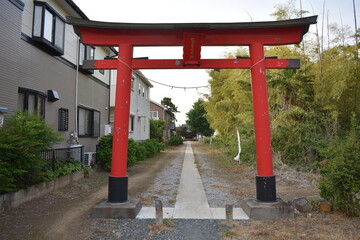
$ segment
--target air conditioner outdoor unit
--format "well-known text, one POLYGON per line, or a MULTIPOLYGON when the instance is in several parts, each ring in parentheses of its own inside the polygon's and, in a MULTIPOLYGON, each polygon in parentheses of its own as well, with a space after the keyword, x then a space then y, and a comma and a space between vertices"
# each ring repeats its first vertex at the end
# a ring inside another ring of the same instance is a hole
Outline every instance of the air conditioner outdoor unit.
POLYGON ((85 152, 84 154, 83 163, 84 165, 89 167, 93 165, 95 163, 96 153, 97 152, 85 152))

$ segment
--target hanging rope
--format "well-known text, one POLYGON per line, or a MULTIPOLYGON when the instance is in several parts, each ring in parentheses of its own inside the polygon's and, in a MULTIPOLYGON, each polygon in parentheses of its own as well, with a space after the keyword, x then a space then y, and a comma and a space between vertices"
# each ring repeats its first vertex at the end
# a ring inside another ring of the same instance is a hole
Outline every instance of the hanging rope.
MULTIPOLYGON (((207 88, 211 86, 209 85, 198 86, 190 87, 178 86, 170 85, 158 82, 154 80, 147 78, 147 80, 148 80, 155 83, 163 86, 170 87, 172 89, 184 89, 185 92, 187 88, 188 89, 194 89, 198 90, 200 88, 207 88)), ((127 67, 131 70, 132 70, 132 72, 141 77, 139 74, 126 63, 120 59, 118 57, 118 61, 125 65, 127 67)), ((252 65, 249 69, 249 71, 254 67, 259 64, 265 60, 265 56, 264 58, 252 65)), ((241 75, 243 75, 242 73, 241 75)))
POLYGON ((170 87, 172 90, 173 88, 180 89, 185 89, 183 90, 190 89, 196 89, 196 90, 200 88, 206 88, 210 86, 211 85, 197 86, 192 87, 176 86, 170 85, 158 82, 154 80, 148 78, 146 78, 150 81, 163 86, 170 87))

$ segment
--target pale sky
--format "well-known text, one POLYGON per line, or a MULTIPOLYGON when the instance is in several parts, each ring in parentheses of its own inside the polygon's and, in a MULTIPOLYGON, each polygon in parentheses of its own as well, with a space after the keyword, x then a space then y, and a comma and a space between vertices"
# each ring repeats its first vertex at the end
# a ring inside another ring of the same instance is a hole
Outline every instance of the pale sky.
MULTIPOLYGON (((73 0, 87 16, 92 20, 112 22, 154 23, 205 22, 232 22, 273 21, 274 19, 269 15, 275 11, 275 5, 286 3, 287 0, 178 0, 105 0, 98 1, 79 0, 73 0)), ((142 70, 143 74, 151 80, 174 86, 187 87, 202 86, 207 85, 210 78, 205 70, 142 70)), ((202 93, 208 93, 209 90, 204 88, 196 90, 173 89, 153 83, 154 87, 150 91, 151 99, 159 103, 165 97, 170 97, 180 112, 176 116, 178 120, 177 125, 185 123, 186 119, 186 114, 191 108, 193 103, 200 97, 202 93)), ((325 0, 325 22, 328 15, 330 23, 336 22, 339 26, 344 25, 348 25, 354 33, 353 0, 325 0)), ((139 47, 134 49, 134 57, 148 57, 151 59, 182 59, 182 47, 172 48, 168 47, 154 48, 139 47)), ((301 0, 302 8, 310 12, 307 16, 318 15, 319 28, 321 28, 321 24, 323 8, 323 0, 301 0)), ((203 47, 201 53, 202 58, 223 58, 225 52, 235 51, 236 47, 203 47)), ((360 25, 360 0, 355 0, 357 16, 358 28, 360 25)), ((296 0, 296 5, 300 10, 300 0, 296 0)), ((314 28, 310 28, 310 32, 315 31, 314 28)))

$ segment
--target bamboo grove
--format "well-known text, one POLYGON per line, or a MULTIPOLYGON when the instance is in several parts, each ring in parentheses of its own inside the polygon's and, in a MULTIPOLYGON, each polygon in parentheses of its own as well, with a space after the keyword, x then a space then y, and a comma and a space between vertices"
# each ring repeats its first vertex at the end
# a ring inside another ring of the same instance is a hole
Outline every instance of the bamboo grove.
MULTIPOLYGON (((323 176, 319 186, 322 196, 330 199, 335 206, 349 215, 355 215, 359 213, 359 199, 353 196, 359 193, 360 185, 360 68, 358 35, 352 33, 348 27, 342 27, 332 24, 328 28, 330 38, 324 41, 317 31, 304 39, 302 44, 294 46, 266 47, 266 57, 276 56, 280 58, 301 58, 301 68, 297 70, 289 69, 267 71, 269 108, 274 156, 278 158, 284 163, 294 166, 299 170, 320 171, 323 176), (348 200, 343 202, 347 195, 348 200)), ((214 69, 209 72, 211 92, 205 96, 206 100, 203 104, 206 111, 206 117, 212 129, 216 130, 217 138, 229 153, 235 156, 237 145, 236 130, 240 130, 242 142, 242 161, 255 162, 255 155, 251 87, 250 75, 249 70, 233 69, 214 69)), ((300 12, 280 5, 273 15, 279 20, 304 14, 304 11, 300 12)), ((235 52, 229 53, 227 57, 248 56, 247 48, 241 47, 235 52)))

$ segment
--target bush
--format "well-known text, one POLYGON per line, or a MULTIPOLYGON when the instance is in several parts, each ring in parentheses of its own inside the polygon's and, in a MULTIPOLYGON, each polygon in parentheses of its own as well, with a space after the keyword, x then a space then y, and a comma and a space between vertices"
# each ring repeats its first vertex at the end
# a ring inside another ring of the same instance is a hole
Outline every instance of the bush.
POLYGON ((163 133, 165 129, 166 125, 166 122, 163 120, 150 120, 150 139, 155 139, 156 141, 161 142, 163 141, 163 133))
POLYGON ((349 216, 358 216, 360 212, 360 204, 358 196, 360 189, 360 128, 356 125, 354 119, 352 128, 348 136, 343 139, 338 138, 330 144, 324 154, 324 160, 323 164, 324 166, 320 171, 322 177, 319 184, 320 195, 329 201, 334 209, 344 213, 349 216))
POLYGON ((46 173, 43 168, 45 162, 40 156, 41 152, 51 147, 56 142, 60 141, 59 134, 53 132, 51 127, 45 123, 46 122, 37 116, 29 114, 25 112, 16 112, 16 115, 8 120, 0 130, 0 193, 18 190, 43 181, 46 177, 46 173))
MULTIPOLYGON (((164 144, 158 142, 154 139, 149 139, 143 142, 137 142, 132 139, 129 139, 128 144, 128 153, 127 166, 130 167, 134 165, 139 161, 143 160, 145 157, 149 157, 164 149, 164 144)), ((108 135, 101 138, 98 145, 97 156, 97 160, 101 167, 106 170, 111 171, 112 147, 112 141, 113 135, 108 135)))
POLYGON ((281 160, 285 163, 299 168, 303 170, 316 170, 316 167, 321 158, 319 151, 322 147, 326 139, 324 132, 324 125, 321 113, 319 112, 312 112, 306 111, 298 107, 294 107, 289 110, 281 112, 274 122, 272 132, 272 143, 274 151, 281 154, 281 160))
POLYGON ((149 139, 141 143, 146 149, 147 151, 146 150, 147 155, 145 156, 149 157, 157 153, 158 151, 157 145, 155 140, 153 139, 149 139))
POLYGON ((177 136, 172 136, 174 137, 171 137, 169 141, 169 145, 173 146, 177 146, 183 144, 183 140, 182 138, 177 136))
POLYGON ((57 166, 53 169, 48 169, 46 172, 46 181, 50 181, 64 175, 67 175, 75 171, 83 170, 86 177, 89 173, 89 169, 85 167, 82 163, 78 161, 74 161, 73 159, 56 159, 57 163, 57 166))
POLYGON ((97 152, 96 159, 101 168, 106 169, 104 170, 110 171, 111 169, 112 149, 112 142, 113 136, 114 135, 110 134, 109 135, 101 137, 98 143, 98 147, 97 152))

